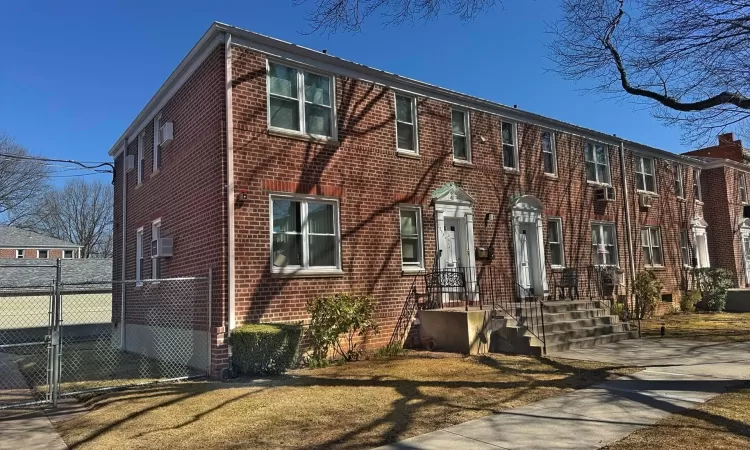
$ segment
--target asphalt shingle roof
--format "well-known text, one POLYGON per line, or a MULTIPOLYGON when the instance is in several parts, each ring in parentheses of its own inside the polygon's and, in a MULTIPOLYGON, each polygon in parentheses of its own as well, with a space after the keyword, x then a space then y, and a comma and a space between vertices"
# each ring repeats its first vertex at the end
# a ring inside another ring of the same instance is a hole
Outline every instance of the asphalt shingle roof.
POLYGON ((40 247, 59 248, 79 248, 77 244, 43 235, 33 232, 14 227, 6 226, 0 226, 0 248, 36 248, 40 247))
MULTIPOLYGON (((51 286, 55 276, 55 260, 27 259, 0 259, 0 292, 7 292, 15 287, 23 287, 24 289, 43 288, 51 286)), ((76 289, 80 288, 93 289, 101 289, 104 284, 111 284, 112 276, 112 259, 70 259, 61 261, 61 281, 66 289, 76 289), (74 286, 76 283, 103 282, 102 284, 74 286)))

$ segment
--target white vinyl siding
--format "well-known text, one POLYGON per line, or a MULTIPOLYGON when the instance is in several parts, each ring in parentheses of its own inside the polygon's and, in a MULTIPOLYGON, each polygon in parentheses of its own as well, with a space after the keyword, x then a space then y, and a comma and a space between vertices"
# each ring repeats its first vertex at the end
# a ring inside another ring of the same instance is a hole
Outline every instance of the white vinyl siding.
POLYGON ((541 134, 542 154, 544 171, 546 174, 557 175, 556 145, 555 135, 553 131, 543 130, 541 134))
POLYGON ((603 265, 614 266, 618 265, 616 232, 614 223, 598 223, 592 223, 592 234, 593 258, 595 265, 603 265), (599 244, 603 244, 606 253, 603 254, 599 253, 599 244))
POLYGON ((418 141, 416 105, 416 99, 402 94, 395 94, 396 125, 397 147, 399 151, 414 153, 418 153, 418 141))
POLYGON ((420 269, 424 267, 423 248, 423 236, 421 214, 421 209, 418 207, 404 206, 399 209, 401 250, 402 264, 402 269, 420 269))
POLYGON ((550 265, 554 268, 561 268, 565 266, 562 226, 562 218, 549 218, 548 223, 548 242, 550 254, 550 265))
POLYGON ((641 243, 642 247, 644 264, 648 267, 659 267, 663 266, 663 254, 661 242, 660 227, 643 227, 641 230, 641 243))
POLYGON ((652 193, 656 193, 655 172, 655 164, 653 159, 651 158, 636 155, 635 158, 636 186, 637 190, 652 193))
POLYGON ((310 72, 269 61, 267 81, 268 89, 268 128, 290 131, 308 135, 331 138, 335 136, 335 123, 333 101, 334 95, 333 80, 331 76, 310 72))
POLYGON ((602 144, 589 141, 586 143, 585 154, 586 175, 587 181, 602 184, 611 185, 611 178, 609 162, 609 154, 607 146, 602 144))
POLYGON ((270 202, 271 215, 270 219, 271 235, 271 267, 275 273, 302 273, 307 270, 340 270, 340 240, 338 220, 338 202, 329 199, 292 196, 272 195, 270 202))
POLYGON ((471 155, 469 135, 469 113, 461 110, 451 110, 453 156, 454 160, 470 162, 471 160, 471 155))
POLYGON ((503 167, 506 169, 519 170, 518 157, 517 134, 517 126, 515 122, 503 121, 501 124, 501 133, 503 157, 503 167))

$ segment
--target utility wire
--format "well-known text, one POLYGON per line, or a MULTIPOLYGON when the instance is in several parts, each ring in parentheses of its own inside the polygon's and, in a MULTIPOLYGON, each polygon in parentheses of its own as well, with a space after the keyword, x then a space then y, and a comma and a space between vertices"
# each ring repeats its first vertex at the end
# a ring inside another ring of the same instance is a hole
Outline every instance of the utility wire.
POLYGON ((95 170, 99 169, 102 167, 107 167, 110 169, 104 169, 99 172, 102 173, 113 173, 114 169, 114 164, 107 162, 86 162, 86 163, 73 160, 46 158, 33 156, 13 155, 15 154, 0 153, 0 157, 4 157, 13 159, 53 163, 64 163, 77 165, 84 169, 95 170))

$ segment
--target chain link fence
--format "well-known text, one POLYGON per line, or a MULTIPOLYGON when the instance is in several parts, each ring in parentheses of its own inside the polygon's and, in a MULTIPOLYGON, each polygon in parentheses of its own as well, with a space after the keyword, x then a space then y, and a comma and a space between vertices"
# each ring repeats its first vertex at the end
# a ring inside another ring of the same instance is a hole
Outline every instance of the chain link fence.
POLYGON ((105 280, 74 283, 65 283, 61 276, 53 276, 49 284, 12 285, 6 280, 0 280, 0 409, 26 404, 43 403, 55 404, 60 397, 174 380, 206 376, 210 361, 210 272, 208 277, 192 277, 135 281, 117 281, 105 280))

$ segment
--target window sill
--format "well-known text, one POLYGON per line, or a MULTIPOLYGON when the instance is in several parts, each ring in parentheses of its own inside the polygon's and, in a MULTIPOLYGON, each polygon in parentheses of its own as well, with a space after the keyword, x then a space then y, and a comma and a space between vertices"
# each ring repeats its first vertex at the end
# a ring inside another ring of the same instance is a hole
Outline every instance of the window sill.
POLYGON ((473 168, 475 167, 474 164, 468 161, 462 160, 457 160, 453 159, 453 165, 458 167, 473 168))
POLYGON ((338 146, 340 141, 329 137, 305 134, 304 133, 281 129, 273 128, 268 128, 268 134, 273 136, 289 138, 309 142, 338 146))
POLYGON ((313 278, 336 277, 340 277, 344 275, 343 270, 339 269, 289 269, 291 270, 279 271, 273 271, 271 275, 275 278, 313 278))
POLYGON ((397 149, 396 154, 399 157, 407 158, 412 159, 421 160, 421 156, 418 153, 410 151, 397 149))
POLYGON ((592 187, 598 188, 601 187, 613 187, 611 183, 605 183, 588 180, 587 179, 587 184, 592 187))
POLYGON ((680 202, 684 202, 682 203, 686 202, 686 199, 683 197, 676 197, 677 201, 680 202))
POLYGON ((700 200, 694 200, 694 202, 696 205, 703 206, 704 204, 704 202, 700 200))
POLYGON ((545 178, 549 180, 559 181, 559 177, 557 174, 547 173, 545 171, 544 176, 545 178))
POLYGON ((515 168, 511 168, 505 167, 503 169, 506 174, 512 175, 516 175, 516 176, 520 175, 520 170, 515 168))
POLYGON ((566 269, 566 266, 561 266, 554 265, 550 267, 553 272, 561 272, 566 269))
POLYGON ((142 188, 144 184, 142 181, 141 183, 137 183, 135 187, 136 190, 138 190, 142 188))
POLYGON ((159 169, 157 169, 153 170, 149 176, 149 178, 152 178, 160 173, 161 169, 160 167, 159 169))
POLYGON ((659 194, 658 194, 654 192, 643 190, 638 190, 637 188, 636 193, 639 194, 646 194, 650 196, 655 198, 659 198, 659 194))
POLYGON ((644 265, 644 269, 652 271, 666 271, 667 269, 665 266, 661 265, 652 266, 648 265, 644 265))
POLYGON ((402 276, 409 276, 420 275, 425 273, 425 269, 423 268, 402 268, 402 276))

